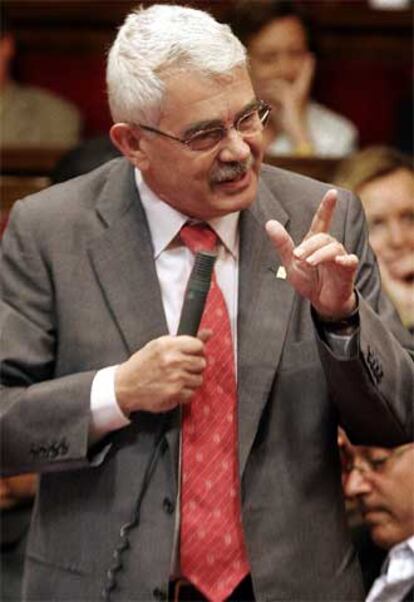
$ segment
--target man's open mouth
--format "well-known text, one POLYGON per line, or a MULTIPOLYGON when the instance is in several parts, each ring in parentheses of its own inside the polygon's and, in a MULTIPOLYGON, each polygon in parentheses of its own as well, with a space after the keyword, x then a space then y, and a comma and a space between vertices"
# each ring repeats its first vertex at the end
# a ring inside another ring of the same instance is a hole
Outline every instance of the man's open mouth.
POLYGON ((235 183, 240 181, 246 176, 247 172, 248 171, 245 171, 231 175, 230 174, 219 181, 218 183, 222 184, 223 183, 235 183))

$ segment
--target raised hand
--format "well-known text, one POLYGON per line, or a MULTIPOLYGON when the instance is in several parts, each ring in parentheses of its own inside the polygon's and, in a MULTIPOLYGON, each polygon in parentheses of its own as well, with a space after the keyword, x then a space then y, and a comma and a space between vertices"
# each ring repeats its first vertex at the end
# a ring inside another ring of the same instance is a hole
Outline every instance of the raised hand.
POLYGON ((291 140, 294 146, 299 147, 305 145, 311 146, 311 141, 307 121, 307 108, 310 97, 310 90, 315 68, 315 60, 313 55, 309 54, 304 58, 302 66, 296 78, 293 82, 289 82, 282 79, 275 79, 263 85, 260 94, 275 107, 271 117, 275 120, 276 128, 285 132, 291 140))
POLYGON ((348 254, 344 246, 329 234, 329 228, 337 200, 337 190, 329 190, 323 198, 315 214, 308 232, 303 241, 296 248, 293 241, 283 226, 275 220, 270 220, 266 225, 266 230, 277 251, 286 270, 288 280, 299 294, 308 299, 319 315, 323 318, 330 320, 336 320, 348 316, 356 307, 357 302, 354 290, 354 282, 358 264, 358 257, 353 254, 348 254))

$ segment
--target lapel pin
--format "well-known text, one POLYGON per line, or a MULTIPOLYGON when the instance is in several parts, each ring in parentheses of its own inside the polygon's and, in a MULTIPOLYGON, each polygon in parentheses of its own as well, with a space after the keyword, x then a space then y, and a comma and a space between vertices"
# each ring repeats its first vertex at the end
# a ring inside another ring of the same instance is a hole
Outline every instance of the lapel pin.
POLYGON ((281 279, 286 279, 287 273, 286 275, 286 270, 284 266, 279 266, 279 267, 276 274, 276 278, 281 279))
POLYGON ((268 269, 273 273, 276 278, 281 279, 283 280, 287 278, 287 275, 286 270, 284 266, 279 266, 276 271, 276 268, 272 266, 271 265, 268 269))

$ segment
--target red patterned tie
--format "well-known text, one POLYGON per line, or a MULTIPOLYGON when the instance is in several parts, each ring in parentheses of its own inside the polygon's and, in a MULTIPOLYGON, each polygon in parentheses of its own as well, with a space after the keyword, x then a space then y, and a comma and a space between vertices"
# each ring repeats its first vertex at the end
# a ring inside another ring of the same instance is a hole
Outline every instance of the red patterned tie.
MULTIPOLYGON (((200 328, 212 329, 213 335, 206 344, 206 355, 208 364, 204 372, 203 385, 198 389, 190 403, 184 407, 182 437, 181 530, 180 549, 182 575, 190 581, 212 602, 224 601, 249 571, 241 520, 237 442, 236 387, 232 339, 227 308, 214 274, 200 328)), ((203 250, 213 250, 217 241, 217 236, 207 225, 184 225, 180 235, 186 246, 194 253, 203 250)))

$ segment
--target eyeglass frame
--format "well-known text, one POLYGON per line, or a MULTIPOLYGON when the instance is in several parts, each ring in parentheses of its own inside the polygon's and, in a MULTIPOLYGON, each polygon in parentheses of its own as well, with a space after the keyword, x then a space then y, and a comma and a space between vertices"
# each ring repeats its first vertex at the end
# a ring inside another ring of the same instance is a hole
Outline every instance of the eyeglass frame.
MULTIPOLYGON (((360 463, 355 461, 346 465, 342 461, 342 470, 349 476, 355 469, 362 475, 373 473, 378 473, 386 464, 390 459, 398 457, 402 455, 412 447, 412 443, 408 443, 399 447, 392 449, 389 454, 380 458, 372 458, 372 459, 364 457, 360 463)), ((346 456, 346 452, 341 452, 341 457, 346 456)))
POLYGON ((187 138, 181 138, 160 130, 156 128, 142 124, 137 124, 139 128, 144 130, 173 140, 186 146, 193 152, 207 152, 213 150, 227 135, 230 130, 234 129, 243 137, 255 136, 259 132, 254 132, 247 134, 238 129, 237 124, 245 117, 263 108, 267 111, 262 119, 259 118, 264 128, 272 110, 272 106, 261 100, 257 100, 255 104, 249 109, 241 115, 238 116, 230 126, 225 126, 223 125, 204 129, 200 128, 200 130, 192 134, 187 138), (219 130, 222 132, 222 136, 210 148, 202 149, 194 149, 190 147, 191 141, 201 133, 205 133, 219 130))

